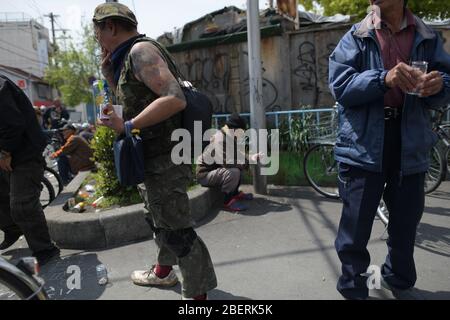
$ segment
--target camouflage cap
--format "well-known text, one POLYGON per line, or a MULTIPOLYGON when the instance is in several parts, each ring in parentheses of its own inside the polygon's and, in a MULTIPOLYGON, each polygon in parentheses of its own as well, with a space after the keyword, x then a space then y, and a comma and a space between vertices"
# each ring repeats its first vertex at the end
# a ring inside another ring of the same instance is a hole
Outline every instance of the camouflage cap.
POLYGON ((136 26, 138 23, 136 17, 132 11, 126 6, 120 3, 112 2, 104 3, 96 7, 94 14, 93 21, 96 22, 101 22, 108 18, 116 18, 125 20, 131 23, 136 26))

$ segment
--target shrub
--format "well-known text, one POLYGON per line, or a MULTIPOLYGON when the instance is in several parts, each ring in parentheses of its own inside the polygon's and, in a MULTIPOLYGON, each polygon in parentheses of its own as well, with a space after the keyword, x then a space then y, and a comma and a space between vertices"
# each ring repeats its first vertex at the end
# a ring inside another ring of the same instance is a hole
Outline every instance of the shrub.
POLYGON ((136 187, 123 187, 119 182, 116 175, 113 150, 113 143, 116 136, 113 130, 106 127, 98 127, 95 134, 94 138, 91 143, 91 147, 93 148, 95 161, 98 163, 98 171, 95 175, 96 185, 96 194, 99 196, 104 196, 106 199, 106 203, 113 205, 120 205, 124 206, 141 202, 141 199, 136 187))

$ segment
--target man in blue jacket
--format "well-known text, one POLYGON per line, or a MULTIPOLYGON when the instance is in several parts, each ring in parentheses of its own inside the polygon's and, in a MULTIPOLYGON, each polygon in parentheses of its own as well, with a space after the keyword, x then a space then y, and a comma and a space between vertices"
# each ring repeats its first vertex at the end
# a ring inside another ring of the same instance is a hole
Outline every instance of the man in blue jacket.
POLYGON ((338 280, 337 289, 347 299, 364 299, 368 297, 367 279, 364 275, 370 263, 370 255, 366 248, 379 202, 383 196, 389 211, 388 244, 388 254, 381 270, 383 284, 397 297, 417 297, 413 288, 417 278, 413 255, 416 231, 424 209, 424 178, 429 165, 429 152, 437 140, 436 134, 431 130, 430 109, 443 107, 450 102, 450 56, 444 51, 442 41, 436 33, 410 12, 405 0, 370 0, 373 11, 361 22, 353 26, 340 42, 330 57, 329 78, 330 89, 338 103, 339 117, 339 130, 334 155, 339 164, 339 191, 344 204, 335 246, 342 265, 342 274, 338 280), (428 61, 428 73, 424 75, 409 66, 410 61, 428 61), (418 95, 406 94, 418 90, 418 95))

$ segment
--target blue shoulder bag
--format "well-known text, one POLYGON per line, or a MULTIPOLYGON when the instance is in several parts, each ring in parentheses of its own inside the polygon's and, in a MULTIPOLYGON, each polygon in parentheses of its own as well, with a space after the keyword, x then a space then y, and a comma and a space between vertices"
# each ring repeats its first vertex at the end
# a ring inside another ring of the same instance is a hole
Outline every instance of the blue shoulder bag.
POLYGON ((125 126, 125 133, 116 138, 114 145, 114 157, 117 176, 121 185, 126 186, 135 186, 144 182, 144 167, 143 142, 139 135, 132 132, 130 127, 127 123, 125 126))

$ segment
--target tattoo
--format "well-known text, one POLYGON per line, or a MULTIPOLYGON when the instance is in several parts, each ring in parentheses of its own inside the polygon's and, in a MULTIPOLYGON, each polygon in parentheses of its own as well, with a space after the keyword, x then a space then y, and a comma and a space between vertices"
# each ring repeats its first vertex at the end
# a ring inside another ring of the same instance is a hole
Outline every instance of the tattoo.
POLYGON ((133 65, 133 71, 138 80, 139 80, 146 84, 149 88, 162 97, 168 96, 172 96, 185 102, 185 97, 180 85, 170 70, 167 64, 156 47, 150 43, 142 42, 132 48, 131 53, 131 58, 133 65))

